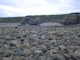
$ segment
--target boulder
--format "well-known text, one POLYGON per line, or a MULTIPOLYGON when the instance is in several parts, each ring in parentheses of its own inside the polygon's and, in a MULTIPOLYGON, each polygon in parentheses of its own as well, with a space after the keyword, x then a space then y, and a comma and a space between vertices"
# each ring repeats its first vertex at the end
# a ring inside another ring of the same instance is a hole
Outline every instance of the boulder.
POLYGON ((21 19, 21 24, 24 25, 27 23, 28 24, 33 25, 37 25, 42 22, 41 19, 42 21, 41 17, 31 18, 33 17, 27 17, 27 16, 21 19))

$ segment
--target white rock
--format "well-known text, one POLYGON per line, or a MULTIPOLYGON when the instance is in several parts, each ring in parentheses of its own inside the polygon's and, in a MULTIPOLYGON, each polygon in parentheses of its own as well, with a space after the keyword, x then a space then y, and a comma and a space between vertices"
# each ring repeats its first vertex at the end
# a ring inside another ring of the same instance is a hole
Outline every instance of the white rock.
POLYGON ((42 54, 44 53, 40 50, 35 50, 34 53, 38 54, 42 54))

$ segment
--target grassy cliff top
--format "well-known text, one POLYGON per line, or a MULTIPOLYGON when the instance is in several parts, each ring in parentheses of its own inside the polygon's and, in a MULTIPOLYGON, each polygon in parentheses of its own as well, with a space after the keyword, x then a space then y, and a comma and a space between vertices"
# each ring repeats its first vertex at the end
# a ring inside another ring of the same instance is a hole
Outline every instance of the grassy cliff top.
POLYGON ((0 23, 20 23, 20 22, 23 17, 7 17, 3 18, 0 18, 0 23))
MULTIPOLYGON (((45 19, 52 20, 52 21, 55 20, 61 20, 62 19, 67 15, 69 14, 62 14, 60 15, 38 15, 26 16, 27 17, 34 19, 38 17, 41 17, 45 19)), ((3 18, 0 18, 0 23, 20 23, 20 22, 23 17, 7 17, 3 18)), ((76 13, 72 13, 70 14, 74 14, 76 13)))

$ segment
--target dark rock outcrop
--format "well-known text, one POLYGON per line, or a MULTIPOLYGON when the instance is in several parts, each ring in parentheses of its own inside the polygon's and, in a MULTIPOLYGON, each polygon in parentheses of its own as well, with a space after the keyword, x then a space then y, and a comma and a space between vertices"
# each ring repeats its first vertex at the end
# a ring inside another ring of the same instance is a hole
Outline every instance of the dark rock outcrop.
POLYGON ((39 25, 37 24, 42 23, 42 20, 41 22, 42 18, 40 17, 34 18, 24 17, 23 19, 22 17, 21 24, 23 25, 27 24, 25 23, 32 25, 39 25))
MULTIPOLYGON (((47 17, 46 15, 42 16, 29 16, 31 17, 27 16, 23 18, 22 17, 21 24, 23 25, 27 24, 26 23, 30 25, 39 25, 40 23, 47 22, 51 22, 55 23, 53 22, 59 23, 63 23, 61 24, 68 25, 79 24, 80 22, 80 13, 73 13, 65 15, 65 18, 64 16, 61 20, 58 16, 57 19, 55 19, 53 14, 53 17, 49 16, 47 17)), ((56 14, 55 18, 57 16, 56 14)), ((62 17, 61 15, 60 17, 62 17)))
POLYGON ((63 20, 63 24, 67 25, 71 25, 80 23, 80 13, 72 13, 68 15, 63 18, 64 22, 63 20))
POLYGON ((22 18, 20 23, 23 25, 25 25, 26 23, 30 23, 28 22, 32 20, 32 19, 27 17, 23 17, 25 18, 22 18))

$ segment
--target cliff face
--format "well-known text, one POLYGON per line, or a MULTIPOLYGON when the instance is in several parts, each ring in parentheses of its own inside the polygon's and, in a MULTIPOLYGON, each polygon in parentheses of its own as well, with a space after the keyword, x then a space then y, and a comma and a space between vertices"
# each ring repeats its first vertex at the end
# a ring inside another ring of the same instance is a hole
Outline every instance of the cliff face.
POLYGON ((64 20, 63 23, 68 25, 69 23, 69 25, 73 24, 77 24, 80 23, 80 13, 73 13, 71 14, 70 14, 64 17, 63 20, 64 20))
POLYGON ((22 17, 21 24, 25 25, 26 23, 32 25, 37 25, 43 22, 44 22, 44 18, 40 17, 33 18, 31 17, 24 17, 23 19, 22 17))
POLYGON ((68 14, 66 15, 62 18, 63 15, 58 17, 55 19, 56 15, 54 18, 54 14, 52 17, 52 14, 50 18, 50 16, 46 17, 46 15, 44 16, 36 16, 35 18, 31 17, 27 17, 27 16, 21 19, 21 24, 27 24, 25 23, 32 25, 37 25, 44 22, 56 22, 61 23, 65 25, 69 25, 76 24, 80 23, 80 13, 70 13, 72 14, 68 14), (60 19, 61 17, 62 19, 60 19), (49 18, 48 19, 48 17, 49 17, 49 18))

